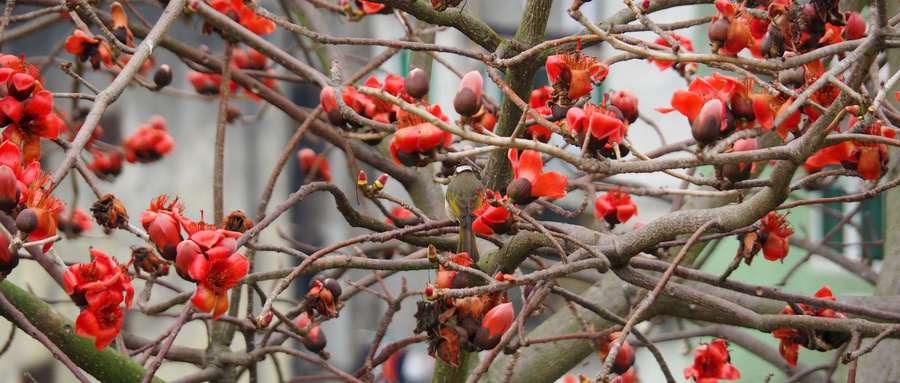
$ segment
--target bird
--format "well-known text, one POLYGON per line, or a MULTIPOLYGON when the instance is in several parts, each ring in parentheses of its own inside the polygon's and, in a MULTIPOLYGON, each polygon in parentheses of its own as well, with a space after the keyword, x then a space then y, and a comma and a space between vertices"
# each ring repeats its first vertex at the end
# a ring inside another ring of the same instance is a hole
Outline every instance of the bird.
POLYGON ((479 193, 483 189, 483 185, 471 167, 467 165, 458 166, 448 185, 446 193, 446 206, 448 215, 459 223, 459 237, 457 249, 457 253, 467 252, 474 262, 478 262, 478 255, 475 234, 473 230, 473 224, 476 218, 474 211, 481 205, 482 201, 479 193))

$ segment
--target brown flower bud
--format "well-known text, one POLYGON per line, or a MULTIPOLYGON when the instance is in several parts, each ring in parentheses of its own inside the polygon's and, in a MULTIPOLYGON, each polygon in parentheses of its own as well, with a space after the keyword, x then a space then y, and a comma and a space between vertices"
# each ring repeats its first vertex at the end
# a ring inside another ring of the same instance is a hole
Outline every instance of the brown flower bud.
POLYGON ((38 225, 38 218, 36 213, 31 209, 24 209, 17 215, 16 220, 16 228, 21 231, 26 233, 30 233, 36 229, 38 225))
POLYGON ((421 99, 426 96, 427 96, 430 88, 429 80, 427 75, 421 68, 413 68, 408 74, 405 83, 405 92, 410 96, 416 99, 421 99))
POLYGON ((163 64, 155 71, 153 79, 155 84, 161 88, 167 86, 172 83, 173 77, 172 70, 167 64, 163 64))
POLYGON ((528 203, 532 201, 531 191, 532 185, 528 179, 520 178, 512 181, 507 187, 507 194, 510 200, 515 203, 522 204, 528 203))

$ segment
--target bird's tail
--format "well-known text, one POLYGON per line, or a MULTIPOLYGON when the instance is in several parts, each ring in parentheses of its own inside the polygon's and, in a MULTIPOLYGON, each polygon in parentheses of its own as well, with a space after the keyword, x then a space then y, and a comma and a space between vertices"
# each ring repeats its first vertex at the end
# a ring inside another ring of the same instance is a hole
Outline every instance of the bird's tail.
POLYGON ((477 263, 479 259, 476 241, 476 236, 472 228, 475 216, 466 216, 464 217, 460 217, 459 222, 460 226, 459 228, 460 234, 458 242, 457 253, 465 252, 469 254, 473 261, 477 263))

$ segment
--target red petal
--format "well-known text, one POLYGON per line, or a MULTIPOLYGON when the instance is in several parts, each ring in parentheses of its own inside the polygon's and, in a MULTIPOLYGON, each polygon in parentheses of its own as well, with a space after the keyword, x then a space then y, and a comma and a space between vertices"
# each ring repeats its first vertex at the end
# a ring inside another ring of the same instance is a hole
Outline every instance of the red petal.
POLYGON ((223 293, 219 294, 216 294, 215 299, 215 306, 214 311, 212 317, 213 321, 217 319, 228 310, 229 304, 228 297, 227 293, 223 293))
MULTIPOLYGON (((523 178, 528 180, 532 184, 533 188, 543 168, 543 163, 539 152, 532 150, 523 150, 522 154, 519 160, 518 170, 516 172, 516 178, 523 178)), ((533 190, 531 195, 535 195, 533 190)))
POLYGON ((482 327, 487 327, 489 330, 489 336, 492 337, 498 334, 504 333, 511 325, 514 318, 514 315, 512 303, 505 303, 494 307, 489 311, 485 315, 482 321, 482 327))
POLYGON ((53 101, 52 92, 44 90, 36 93, 32 97, 32 98, 25 108, 24 113, 30 116, 44 116, 51 112, 53 107, 53 101))
POLYGON ((203 254, 199 254, 193 258, 187 269, 189 276, 197 280, 201 281, 205 279, 209 271, 210 263, 203 254))
POLYGON ((672 107, 680 112, 684 115, 692 122, 699 114, 701 109, 704 104, 703 100, 699 94, 683 90, 676 90, 672 97, 671 101, 672 107))
POLYGON ((200 284, 194 296, 192 297, 191 302, 198 310, 208 313, 212 312, 216 305, 216 295, 215 291, 205 284, 200 284))
POLYGON ((566 195, 566 189, 567 177, 556 171, 540 174, 532 185, 531 194, 534 197, 540 197, 561 198, 566 195))

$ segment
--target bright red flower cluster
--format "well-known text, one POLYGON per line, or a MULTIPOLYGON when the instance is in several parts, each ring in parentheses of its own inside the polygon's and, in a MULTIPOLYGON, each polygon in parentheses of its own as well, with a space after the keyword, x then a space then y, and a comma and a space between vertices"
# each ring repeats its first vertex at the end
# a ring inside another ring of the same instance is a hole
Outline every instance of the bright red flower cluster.
MULTIPOLYGON (((790 366, 796 366, 800 346, 807 348, 806 340, 811 336, 816 338, 816 344, 821 351, 832 350, 842 345, 849 340, 849 333, 829 331, 813 331, 812 336, 806 328, 783 328, 772 332, 775 337, 780 340, 779 349, 782 356, 790 366)), ((787 305, 779 315, 803 315, 837 319, 847 319, 846 315, 842 312, 837 312, 831 309, 812 307, 806 304, 801 303, 797 305, 805 312, 797 314, 787 305)), ((823 286, 814 296, 819 298, 836 301, 827 285, 823 286)))
POLYGON ((322 154, 317 155, 314 150, 308 148, 304 148, 299 151, 297 155, 303 174, 306 175, 309 181, 318 181, 331 182, 332 178, 330 171, 330 166, 326 157, 322 154))
MULTIPOLYGON (((209 5, 221 13, 235 20, 255 34, 260 35, 274 32, 276 26, 274 22, 256 14, 240 0, 214 0, 209 2, 209 5)), ((215 28, 209 23, 203 25, 203 32, 207 34, 211 33, 215 28)))
MULTIPOLYGON (((888 148, 886 144, 850 141, 844 141, 839 144, 824 148, 808 158, 803 167, 810 173, 818 171, 823 167, 830 164, 839 164, 849 170, 856 170, 863 179, 874 180, 881 178, 885 172, 888 160, 888 148)), ((882 126, 881 121, 877 120, 873 124, 863 131, 863 133, 882 137, 893 138, 897 135, 894 130, 882 126)), ((858 121, 855 116, 851 116, 850 121, 851 129, 858 121)))
POLYGON ((512 228, 512 215, 506 208, 502 206, 502 203, 508 200, 508 197, 495 197, 495 201, 491 201, 493 194, 492 192, 490 198, 480 194, 483 202, 474 212, 476 216, 472 227, 474 232, 484 235, 505 234, 512 228))
MULTIPOLYGON (((269 65, 267 57, 252 48, 246 50, 239 48, 233 48, 231 67, 235 69, 243 69, 263 71, 270 73, 274 73, 274 71, 269 65)), ((221 74, 213 73, 205 73, 193 71, 188 71, 186 76, 188 80, 197 92, 204 95, 216 95, 220 93, 220 89, 222 78, 221 74)), ((264 77, 259 80, 269 88, 274 88, 275 82, 273 78, 264 77)), ((229 85, 229 93, 234 94, 238 91, 238 86, 236 82, 232 81, 229 85)), ((242 88, 253 100, 258 101, 262 100, 255 93, 247 89, 242 88)))
POLYGON ((23 148, 24 162, 29 163, 36 159, 40 158, 40 138, 56 139, 64 123, 53 111, 53 97, 50 91, 44 90, 41 84, 42 80, 37 67, 17 57, 10 55, 0 55, 0 94, 7 94, 0 101, 0 127, 7 127, 3 132, 3 139, 23 148))
POLYGON ((694 364, 685 368, 684 373, 685 379, 693 378, 698 383, 716 383, 719 379, 726 380, 735 380, 740 379, 740 373, 734 366, 730 364, 730 357, 724 339, 717 339, 708 344, 703 344, 694 350, 694 364))
POLYGON ((216 319, 226 312, 229 306, 227 291, 234 287, 247 273, 249 269, 249 263, 243 255, 236 252, 235 241, 241 234, 200 223, 193 222, 182 217, 181 221, 184 228, 189 234, 189 238, 179 243, 176 249, 176 263, 178 274, 193 280, 198 284, 198 289, 190 301, 198 310, 212 314, 212 319, 216 319))
MULTIPOLYGON (((449 147, 452 142, 452 134, 444 131, 420 117, 409 113, 401 113, 396 124, 397 128, 390 142, 389 149, 396 163, 408 166, 424 166, 422 158, 429 155, 442 146, 449 147)), ((442 113, 439 105, 425 105, 423 107, 436 117, 445 122, 450 120, 442 113)))
POLYGON ((165 120, 160 116, 155 116, 150 119, 148 124, 140 124, 134 133, 126 137, 123 141, 123 145, 125 149, 125 157, 128 162, 133 163, 137 162, 148 163, 158 160, 175 149, 175 143, 173 138, 169 133, 165 120))
POLYGON ((615 158, 616 154, 613 145, 617 145, 621 157, 627 154, 625 147, 621 145, 628 130, 630 117, 637 118, 637 99, 632 97, 620 96, 616 102, 628 108, 632 114, 628 117, 617 107, 606 101, 608 97, 604 96, 604 102, 599 105, 587 104, 583 108, 575 107, 569 108, 566 115, 566 129, 572 133, 581 147, 605 157, 615 158))
POLYGON ((79 315, 76 321, 75 333, 80 336, 95 337, 95 347, 99 350, 106 348, 119 333, 123 323, 124 311, 120 306, 124 300, 126 310, 131 307, 134 294, 134 290, 131 284, 132 277, 128 275, 126 266, 120 265, 114 259, 95 249, 90 249, 92 263, 81 263, 71 266, 63 275, 65 290, 77 305, 87 305, 86 309, 79 315))
POLYGON ((727 55, 735 55, 745 48, 753 46, 755 42, 751 35, 749 27, 741 20, 737 18, 737 11, 732 3, 727 0, 716 0, 715 4, 718 12, 710 23, 708 30, 708 36, 712 44, 712 51, 727 55))
MULTIPOLYGON (((28 214, 33 214, 33 226, 28 236, 29 241, 36 241, 45 239, 56 235, 59 219, 59 214, 65 207, 64 203, 51 195, 49 191, 51 187, 49 175, 42 171, 39 163, 34 159, 28 167, 23 163, 21 153, 18 147, 9 141, 4 141, 0 146, 0 209, 15 217, 23 211, 28 210, 28 214)), ((52 245, 52 241, 43 245, 42 251, 46 252, 52 245)))
POLYGON ((169 196, 162 195, 151 201, 150 208, 142 212, 139 216, 142 225, 147 232, 151 240, 155 245, 158 252, 166 259, 170 261, 175 261, 177 254, 176 248, 183 241, 183 237, 181 233, 181 213, 184 209, 184 204, 178 204, 177 197, 169 203, 169 196))

